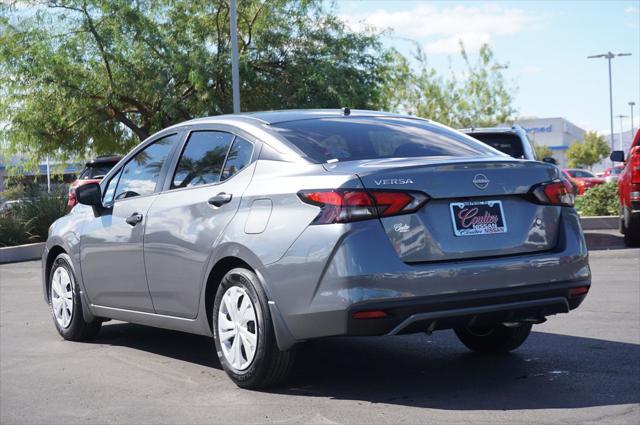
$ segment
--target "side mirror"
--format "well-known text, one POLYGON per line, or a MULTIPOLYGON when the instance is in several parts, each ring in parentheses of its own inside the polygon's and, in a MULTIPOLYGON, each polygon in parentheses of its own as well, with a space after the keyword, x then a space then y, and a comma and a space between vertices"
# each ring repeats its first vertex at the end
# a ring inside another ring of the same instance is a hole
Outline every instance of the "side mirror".
POLYGON ((85 205, 96 207, 102 206, 102 199, 100 185, 97 183, 86 183, 88 184, 81 185, 76 188, 76 198, 79 203, 85 205))
POLYGON ((610 156, 610 160, 614 162, 624 162, 624 151, 620 150, 615 150, 611 152, 610 156))
POLYGON ((551 157, 546 157, 542 159, 542 162, 553 164, 553 165, 557 165, 557 162, 555 158, 551 157))

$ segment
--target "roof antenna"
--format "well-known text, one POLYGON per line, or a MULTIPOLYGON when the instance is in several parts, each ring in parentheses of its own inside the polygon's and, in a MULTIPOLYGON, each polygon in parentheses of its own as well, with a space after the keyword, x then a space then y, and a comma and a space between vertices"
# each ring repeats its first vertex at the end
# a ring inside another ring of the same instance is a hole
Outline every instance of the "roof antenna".
POLYGON ((346 107, 342 107, 344 108, 341 108, 341 110, 344 116, 349 116, 351 112, 350 108, 346 107))

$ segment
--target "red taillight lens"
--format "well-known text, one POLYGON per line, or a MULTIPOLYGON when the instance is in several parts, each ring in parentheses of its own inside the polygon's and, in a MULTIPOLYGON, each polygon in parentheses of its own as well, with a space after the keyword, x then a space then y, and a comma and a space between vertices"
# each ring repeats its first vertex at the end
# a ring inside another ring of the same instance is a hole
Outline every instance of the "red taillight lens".
POLYGON ((568 206, 570 207, 574 205, 575 198, 573 193, 573 189, 570 183, 564 179, 560 179, 538 185, 532 189, 532 193, 536 200, 540 203, 549 205, 568 206))
POLYGON ((337 190, 319 190, 301 191, 297 194, 303 202, 321 207, 321 211, 312 224, 344 223, 373 218, 390 216, 409 213, 416 211, 429 199, 427 195, 420 192, 383 191, 368 191, 360 189, 341 189, 337 190))
POLYGON ((571 298, 580 296, 584 295, 588 293, 590 288, 589 286, 580 286, 582 287, 578 287, 572 288, 570 290, 570 296, 571 298))
POLYGON ((76 188, 69 188, 68 199, 68 208, 73 208, 76 204, 77 203, 75 189, 76 188))
POLYGON ((629 160, 628 158, 629 163, 631 178, 631 182, 634 184, 640 184, 640 146, 636 146, 630 150, 629 155, 629 160))
POLYGON ((371 310, 373 311, 368 311, 356 312, 352 314, 352 318, 355 319, 372 319, 383 318, 387 317, 387 313, 381 310, 371 310))

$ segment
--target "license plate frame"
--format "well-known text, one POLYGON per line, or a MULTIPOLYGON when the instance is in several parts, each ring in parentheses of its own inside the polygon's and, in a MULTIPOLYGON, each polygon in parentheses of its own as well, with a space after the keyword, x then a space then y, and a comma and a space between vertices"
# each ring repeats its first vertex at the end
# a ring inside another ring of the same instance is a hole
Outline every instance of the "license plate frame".
POLYGON ((469 236, 502 234, 508 232, 507 223, 505 218, 503 206, 501 200, 486 200, 478 201, 451 202, 449 206, 454 233, 458 237, 469 236))

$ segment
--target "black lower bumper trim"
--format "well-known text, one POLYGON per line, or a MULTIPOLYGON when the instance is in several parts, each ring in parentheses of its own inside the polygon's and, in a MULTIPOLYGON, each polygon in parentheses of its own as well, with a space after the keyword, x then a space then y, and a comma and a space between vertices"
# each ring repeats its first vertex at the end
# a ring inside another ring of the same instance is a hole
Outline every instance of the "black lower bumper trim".
POLYGON ((590 280, 556 283, 461 294, 451 294, 397 301, 366 302, 353 306, 348 313, 347 324, 347 335, 369 335, 402 334, 438 330, 473 325, 488 325, 506 322, 515 322, 541 318, 560 313, 565 313, 579 306, 587 294, 576 297, 570 297, 570 288, 590 285, 590 280), (353 319, 352 314, 358 311, 383 310, 388 316, 376 319, 353 319))

